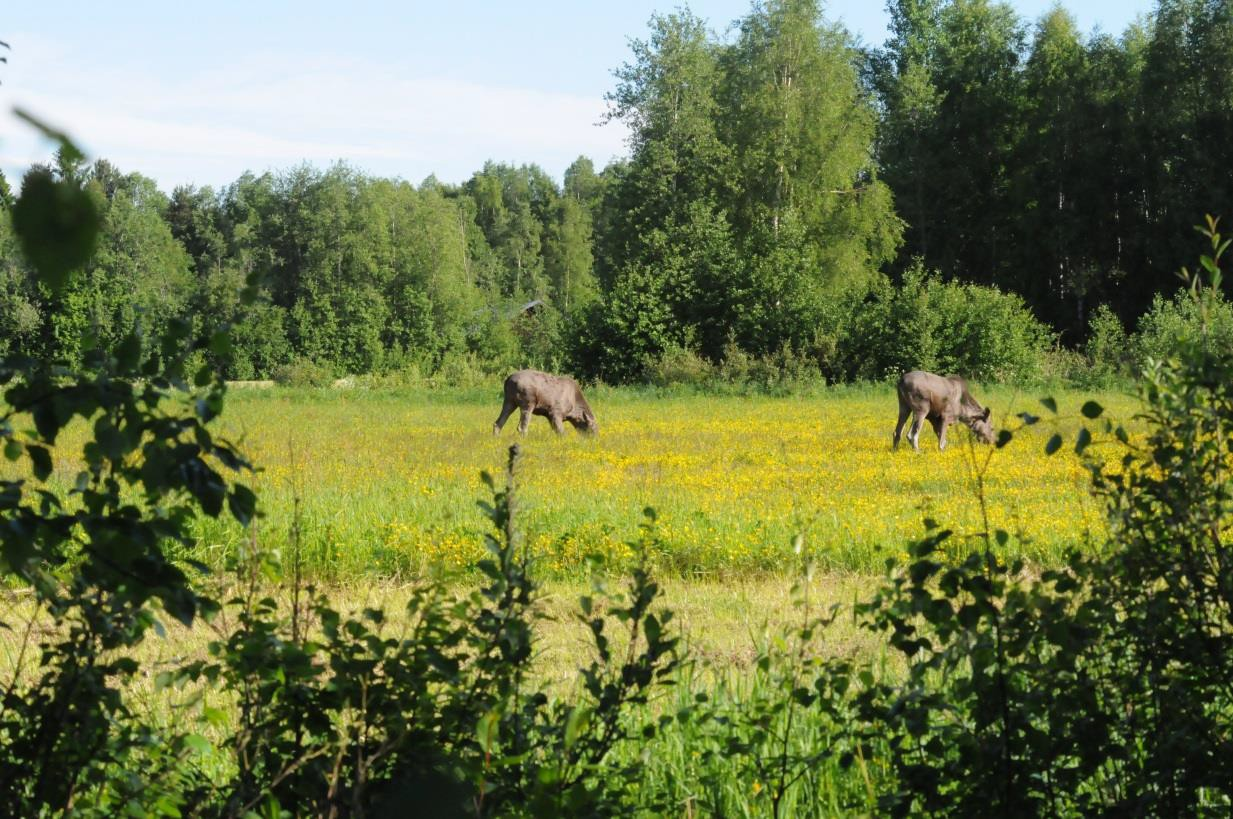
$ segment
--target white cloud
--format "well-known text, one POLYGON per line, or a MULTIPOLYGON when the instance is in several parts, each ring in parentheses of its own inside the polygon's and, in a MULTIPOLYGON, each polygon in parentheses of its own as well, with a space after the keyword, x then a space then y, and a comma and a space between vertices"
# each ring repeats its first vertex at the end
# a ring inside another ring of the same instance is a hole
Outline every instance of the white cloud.
MULTIPOLYGON (((417 180, 434 171, 445 180, 460 181, 488 160, 537 163, 557 176, 579 154, 588 155, 600 165, 624 152, 624 129, 618 124, 597 127, 605 108, 601 99, 540 90, 463 82, 441 77, 407 76, 394 67, 373 61, 331 60, 320 55, 263 55, 223 68, 205 69, 179 77, 85 66, 91 55, 75 55, 45 39, 23 38, 22 68, 5 75, 0 97, 10 106, 18 104, 74 136, 91 155, 106 157, 122 168, 151 175, 166 189, 177 183, 226 184, 244 171, 285 168, 305 160, 321 166, 340 159, 376 173, 417 180)), ((3 123, 0 164, 8 172, 48 157, 50 149, 10 117, 3 123)))

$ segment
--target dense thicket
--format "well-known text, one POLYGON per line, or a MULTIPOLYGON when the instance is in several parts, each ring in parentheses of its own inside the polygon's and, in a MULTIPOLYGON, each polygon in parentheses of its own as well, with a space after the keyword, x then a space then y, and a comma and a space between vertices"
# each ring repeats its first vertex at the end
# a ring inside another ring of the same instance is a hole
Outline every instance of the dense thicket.
POLYGON ((759 2, 722 38, 686 9, 652 19, 609 93, 610 116, 630 128, 629 156, 601 170, 581 156, 558 182, 538 167, 488 163, 461 185, 373 178, 344 165, 244 176, 223 189, 182 187, 165 196, 151 180, 108 164, 58 161, 52 175, 84 183, 104 213, 101 251, 69 290, 54 295, 34 284, 4 218, 0 223, 0 350, 81 361, 80 329, 108 347, 139 323, 156 333, 174 316, 208 327, 237 317, 236 291, 249 275, 258 273, 264 298, 236 328, 228 377, 325 379, 350 372, 459 373, 535 365, 611 381, 639 379, 682 351, 711 367, 733 357, 794 361, 831 379, 880 378, 902 366, 956 366, 978 377, 1021 378, 1037 375, 1052 342, 1101 356, 1100 368, 1149 352, 1185 255, 1185 236, 1203 213, 1227 214, 1233 189, 1233 7, 1222 0, 1166 0, 1120 36, 1080 34, 1071 15, 1057 7, 1030 27, 1007 4, 976 0, 889 0, 893 35, 882 47, 862 50, 810 0, 759 2), (1146 314, 1140 340, 1125 330, 1146 314))

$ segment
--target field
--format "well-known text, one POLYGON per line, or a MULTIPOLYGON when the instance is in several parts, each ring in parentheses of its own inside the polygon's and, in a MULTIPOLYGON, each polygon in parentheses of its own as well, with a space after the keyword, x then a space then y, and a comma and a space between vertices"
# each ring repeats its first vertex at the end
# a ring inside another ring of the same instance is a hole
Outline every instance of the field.
MULTIPOLYGON (((711 396, 600 389, 591 396, 602 430, 598 438, 554 434, 537 418, 525 440, 518 475, 518 524, 544 582, 531 676, 554 696, 577 696, 580 666, 595 654, 585 625, 577 617, 579 595, 589 594, 588 555, 600 555, 617 570, 631 557, 649 506, 656 508, 651 555, 690 659, 675 675, 669 692, 632 709, 631 719, 650 722, 694 707, 695 696, 706 696, 718 713, 739 719, 753 701, 775 702, 795 676, 788 646, 807 613, 796 604, 807 587, 813 612, 867 598, 887 558, 902 557, 905 544, 922 532, 926 516, 971 537, 985 527, 976 476, 982 473, 988 525, 1012 532, 1007 548, 1040 566, 1058 562, 1067 547, 1094 548, 1103 533, 1099 506, 1086 491, 1086 470, 1068 446, 1049 458, 1043 444, 1056 431, 1072 439, 1084 393, 1059 394, 1056 420, 1032 394, 980 390, 998 421, 1029 410, 1049 417, 1000 450, 975 444, 960 428, 947 452, 938 452, 931 430, 921 433, 922 452, 889 446, 897 404, 890 387, 828 390, 795 397, 711 396), (802 557, 817 569, 800 584, 802 557)), ((347 612, 375 606, 389 612, 391 633, 405 626, 402 613, 415 580, 427 574, 451 574, 453 592, 474 588, 466 567, 480 555, 487 522, 476 502, 491 497, 479 474, 488 470, 499 483, 517 419, 496 439, 490 430, 499 405, 492 390, 453 394, 343 390, 235 390, 220 423, 261 468, 253 478, 263 516, 252 534, 224 522, 201 520, 195 556, 220 567, 248 536, 286 554, 296 519, 309 578, 324 581, 335 604, 347 612)), ((769 815, 763 771, 751 755, 728 755, 716 724, 683 721, 649 741, 622 744, 613 757, 637 765, 652 792, 668 793, 686 816, 698 799, 736 815, 769 815)), ((158 674, 145 673, 126 686, 130 705, 148 725, 170 727, 191 720, 213 748, 201 758, 202 768, 222 781, 232 763, 223 751, 235 718, 233 697, 193 685, 179 691, 162 688, 158 674)), ((808 768, 786 792, 781 815, 829 816, 860 807, 876 813, 875 790, 890 771, 880 750, 858 769, 845 769, 832 758, 808 768)), ((903 658, 846 614, 798 648, 801 657, 859 657, 891 680, 904 673, 903 658)), ((237 626, 226 616, 188 628, 166 621, 166 639, 148 638, 136 651, 145 669, 166 672, 209 656, 207 645, 237 626)), ((28 636, 46 634, 51 625, 26 599, 9 594, 9 612, 18 629, 0 633, 0 681, 35 673, 28 636)), ((804 711, 775 752, 808 754, 829 747, 835 725, 804 711)), ((80 445, 85 430, 71 426, 59 442, 56 481, 68 484, 77 469, 69 455, 80 445)), ((1096 396, 1115 418, 1131 420, 1136 403, 1122 395, 1096 396)), ((221 571, 205 581, 214 598, 227 599, 235 589, 236 575, 221 571)), ((286 611, 291 591, 271 576, 271 592, 286 611)), ((951 540, 961 550, 972 538, 951 540)))
MULTIPOLYGON (((1078 407, 1088 394, 1058 394, 1060 418, 1023 431, 1003 450, 974 446, 966 429, 954 430, 949 450, 939 453, 931 429, 921 432, 922 453, 890 447, 896 404, 892 389, 831 390, 805 397, 659 395, 642 391, 604 390, 591 396, 602 431, 597 438, 555 434, 537 417, 524 441, 519 476, 519 525, 545 576, 578 577, 592 554, 619 562, 630 554, 647 506, 657 510, 653 561, 660 571, 674 576, 717 579, 793 572, 795 539, 818 568, 827 572, 875 573, 921 531, 926 516, 965 535, 982 530, 982 516, 973 478, 988 457, 985 486, 990 525, 1012 533, 1010 549, 1038 563, 1056 562, 1065 549, 1102 535, 1102 515, 1086 491, 1086 471, 1068 448, 1048 458, 1042 448, 1053 431, 1073 432, 1078 407)), ((467 567, 481 552, 486 521, 475 505, 489 494, 479 475, 485 470, 500 478, 509 445, 518 439, 515 417, 498 439, 491 435, 499 388, 455 395, 362 391, 232 391, 222 425, 262 469, 253 480, 265 515, 257 533, 266 545, 286 545, 296 497, 300 500, 304 564, 320 579, 341 581, 376 577, 396 580, 467 567)), ((199 556, 215 564, 245 536, 237 527, 202 521, 199 556)), ((994 409, 995 424, 1025 410, 1049 416, 1033 394, 977 391, 994 409)), ((1098 397, 1118 418, 1129 419, 1135 406, 1129 398, 1107 395, 1098 397)))

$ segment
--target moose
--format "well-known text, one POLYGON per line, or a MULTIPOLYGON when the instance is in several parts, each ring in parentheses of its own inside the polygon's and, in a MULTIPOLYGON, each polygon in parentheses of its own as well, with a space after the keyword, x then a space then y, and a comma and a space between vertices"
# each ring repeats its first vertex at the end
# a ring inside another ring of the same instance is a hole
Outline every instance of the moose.
POLYGON ((942 376, 919 370, 905 373, 897 383, 899 410, 898 422, 894 432, 893 445, 897 450, 904 424, 910 413, 914 417, 907 437, 914 450, 919 452, 918 439, 922 423, 926 418, 930 421, 937 436, 940 451, 946 448, 948 426, 958 421, 967 425, 981 442, 988 444, 995 442, 990 408, 982 408, 969 392, 966 381, 958 376, 942 376))
POLYGON ((595 418, 578 384, 572 378, 556 376, 539 371, 526 369, 518 371, 508 376, 504 383, 504 402, 500 413, 493 426, 493 435, 498 435, 508 418, 517 407, 520 411, 519 433, 523 435, 527 432, 532 415, 546 416, 557 434, 563 433, 563 421, 567 421, 579 431, 590 434, 598 434, 598 426, 595 418))

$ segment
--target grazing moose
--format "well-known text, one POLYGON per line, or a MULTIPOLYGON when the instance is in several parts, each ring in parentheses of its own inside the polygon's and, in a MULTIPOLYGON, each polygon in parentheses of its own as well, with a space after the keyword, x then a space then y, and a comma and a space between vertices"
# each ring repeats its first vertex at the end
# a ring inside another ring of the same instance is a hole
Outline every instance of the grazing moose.
POLYGON ((504 383, 504 402, 499 416, 494 424, 493 434, 498 435, 505 423, 516 407, 521 411, 519 433, 526 434, 532 414, 546 416, 557 434, 563 433, 562 421, 567 421, 579 431, 594 434, 598 432, 596 420, 577 383, 572 378, 555 376, 535 370, 521 370, 508 376, 504 383))
POLYGON ((948 426, 957 421, 966 424, 982 443, 993 443, 994 437, 990 409, 981 407, 968 391, 966 381, 958 376, 942 376, 922 371, 913 371, 902 375, 897 386, 899 409, 898 421, 894 434, 894 448, 898 446, 905 421, 911 413, 913 421, 907 436, 914 450, 919 452, 918 439, 923 420, 929 419, 938 438, 940 451, 946 448, 948 426))

